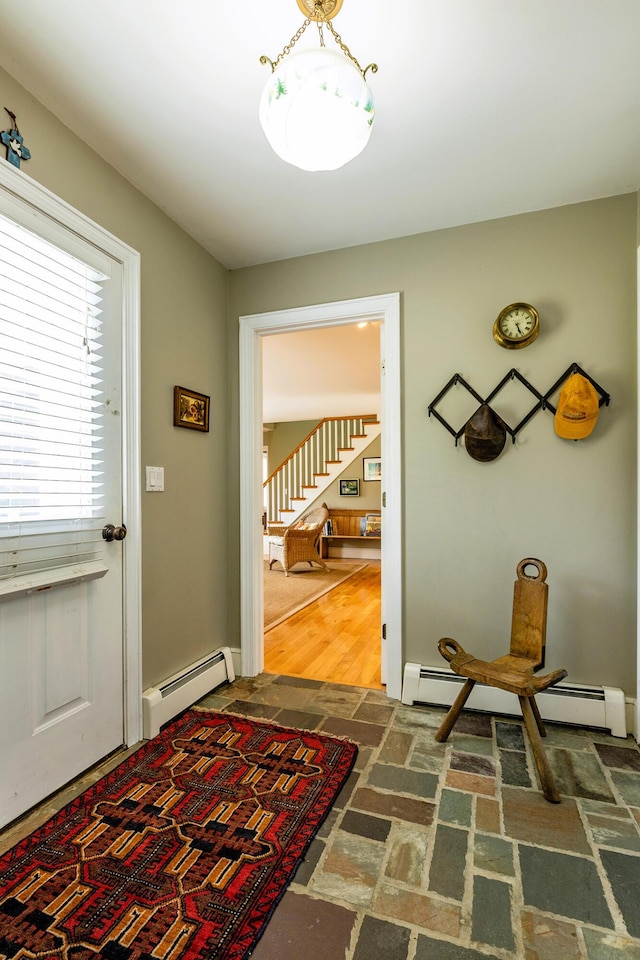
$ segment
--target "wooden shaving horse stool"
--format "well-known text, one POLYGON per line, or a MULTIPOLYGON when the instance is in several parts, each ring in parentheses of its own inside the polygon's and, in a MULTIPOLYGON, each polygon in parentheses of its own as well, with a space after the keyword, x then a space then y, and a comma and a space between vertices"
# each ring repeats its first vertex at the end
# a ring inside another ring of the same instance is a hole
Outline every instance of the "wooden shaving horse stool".
POLYGON ((456 674, 468 678, 436 734, 436 740, 442 743, 446 740, 477 681, 517 694, 545 798, 552 803, 561 801, 541 739, 546 733, 535 699, 535 694, 557 683, 567 676, 567 670, 560 669, 536 678, 533 674, 544 666, 545 650, 548 589, 546 582, 547 568, 539 559, 529 558, 518 563, 514 592, 510 654, 489 662, 476 659, 472 654, 466 652, 458 642, 449 638, 441 638, 437 648, 456 674), (524 570, 533 565, 537 571, 536 576, 528 576, 524 570))

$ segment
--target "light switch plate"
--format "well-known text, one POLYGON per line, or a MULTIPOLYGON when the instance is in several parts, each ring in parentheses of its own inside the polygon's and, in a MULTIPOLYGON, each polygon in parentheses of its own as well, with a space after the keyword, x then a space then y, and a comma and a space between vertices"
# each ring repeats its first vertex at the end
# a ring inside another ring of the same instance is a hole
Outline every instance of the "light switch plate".
POLYGON ((160 492, 164 491, 164 468, 162 467, 146 466, 146 492, 160 492))

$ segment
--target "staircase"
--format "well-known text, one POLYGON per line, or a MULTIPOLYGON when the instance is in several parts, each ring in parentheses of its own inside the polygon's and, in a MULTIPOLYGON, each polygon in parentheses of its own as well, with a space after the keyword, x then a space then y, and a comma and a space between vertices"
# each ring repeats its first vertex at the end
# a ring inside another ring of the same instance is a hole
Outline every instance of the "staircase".
POLYGON ((351 417, 324 418, 264 483, 267 524, 282 523, 287 525, 296 520, 322 493, 369 445, 380 433, 380 425, 376 414, 351 417))

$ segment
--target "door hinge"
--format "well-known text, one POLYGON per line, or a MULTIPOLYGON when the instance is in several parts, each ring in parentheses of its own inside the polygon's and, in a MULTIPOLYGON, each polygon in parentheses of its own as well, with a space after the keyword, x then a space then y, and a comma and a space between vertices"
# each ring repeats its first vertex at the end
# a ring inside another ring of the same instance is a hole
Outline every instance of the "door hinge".
POLYGON ((382 626, 382 639, 385 640, 386 640, 386 623, 383 623, 382 626))
POLYGON ((382 507, 386 507, 386 491, 382 493, 382 507))

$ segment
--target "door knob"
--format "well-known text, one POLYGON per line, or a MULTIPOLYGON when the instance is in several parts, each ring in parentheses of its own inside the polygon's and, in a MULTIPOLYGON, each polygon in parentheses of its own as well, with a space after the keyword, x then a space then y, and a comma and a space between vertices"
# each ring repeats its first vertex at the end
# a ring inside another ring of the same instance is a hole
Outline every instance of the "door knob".
POLYGON ((124 540, 127 534, 127 529, 125 525, 115 526, 112 524, 108 524, 103 527, 102 534, 103 539, 108 542, 124 540))

